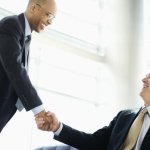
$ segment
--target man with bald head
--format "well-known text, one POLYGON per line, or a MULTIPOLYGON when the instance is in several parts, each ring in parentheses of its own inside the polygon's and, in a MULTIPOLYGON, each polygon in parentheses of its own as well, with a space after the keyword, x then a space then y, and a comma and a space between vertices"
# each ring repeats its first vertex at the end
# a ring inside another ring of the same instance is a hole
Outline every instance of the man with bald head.
POLYGON ((29 2, 25 11, 25 12, 18 15, 8 16, 4 18, 0 21, 0 133, 2 130, 15 113, 17 109, 20 111, 25 107, 26 111, 32 110, 35 116, 39 116, 45 118, 45 110, 42 104, 42 102, 37 92, 34 88, 31 82, 27 72, 28 64, 29 49, 32 31, 39 32, 43 30, 47 26, 51 24, 56 14, 56 4, 54 0, 29 0, 29 2))

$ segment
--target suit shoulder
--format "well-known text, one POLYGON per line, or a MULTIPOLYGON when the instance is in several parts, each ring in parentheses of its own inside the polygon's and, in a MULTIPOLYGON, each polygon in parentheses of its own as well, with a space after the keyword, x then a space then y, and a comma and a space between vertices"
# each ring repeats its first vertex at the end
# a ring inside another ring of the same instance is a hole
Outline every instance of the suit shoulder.
POLYGON ((8 16, 1 19, 0 24, 1 27, 9 26, 9 28, 13 26, 15 27, 18 26, 19 22, 18 17, 17 15, 12 15, 14 16, 8 16))
POLYGON ((13 35, 17 34, 18 35, 19 33, 20 35, 22 30, 20 22, 17 15, 12 15, 14 16, 8 16, 3 18, 0 22, 0 33, 3 33, 13 35))
POLYGON ((124 115, 131 114, 135 114, 139 112, 140 108, 134 108, 132 109, 125 109, 119 112, 118 115, 124 115))

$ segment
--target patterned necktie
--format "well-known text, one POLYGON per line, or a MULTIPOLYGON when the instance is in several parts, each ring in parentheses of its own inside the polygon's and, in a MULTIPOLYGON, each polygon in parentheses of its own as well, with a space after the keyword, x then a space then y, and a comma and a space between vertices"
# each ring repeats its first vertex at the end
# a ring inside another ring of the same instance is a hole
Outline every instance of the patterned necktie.
POLYGON ((137 116, 135 120, 130 128, 130 129, 124 143, 122 147, 122 150, 129 150, 133 149, 135 145, 139 135, 144 119, 144 115, 148 112, 146 107, 142 109, 138 116, 137 116))
POLYGON ((29 49, 31 39, 31 35, 28 35, 25 40, 25 66, 27 70, 28 63, 29 49))

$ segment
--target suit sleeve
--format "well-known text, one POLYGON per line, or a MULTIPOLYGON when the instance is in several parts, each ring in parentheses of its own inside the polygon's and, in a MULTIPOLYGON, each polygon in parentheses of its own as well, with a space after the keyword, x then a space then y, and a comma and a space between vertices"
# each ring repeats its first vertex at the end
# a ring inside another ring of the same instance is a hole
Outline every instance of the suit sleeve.
POLYGON ((70 126, 63 124, 63 128, 61 132, 58 136, 56 135, 54 135, 54 139, 79 149, 82 150, 106 150, 109 144, 112 132, 119 116, 121 112, 119 112, 117 116, 111 121, 109 125, 102 128, 98 130, 92 134, 86 133, 75 129, 70 127, 70 126))
POLYGON ((42 104, 41 100, 38 95, 31 82, 27 73, 27 72, 22 63, 22 57, 20 41, 19 37, 19 33, 16 28, 13 28, 13 24, 9 29, 5 24, 4 30, 5 32, 0 33, 0 61, 10 81, 18 96, 21 100, 24 106, 27 111, 36 107, 42 104))
POLYGON ((54 139, 55 139, 59 141, 74 147, 79 149, 82 150, 98 150, 100 149, 105 150, 107 147, 109 140, 109 138, 111 131, 109 131, 108 127, 105 127, 99 130, 92 134, 86 133, 72 128, 64 124, 63 125, 63 129, 60 134, 61 135, 57 136, 55 134, 54 139))

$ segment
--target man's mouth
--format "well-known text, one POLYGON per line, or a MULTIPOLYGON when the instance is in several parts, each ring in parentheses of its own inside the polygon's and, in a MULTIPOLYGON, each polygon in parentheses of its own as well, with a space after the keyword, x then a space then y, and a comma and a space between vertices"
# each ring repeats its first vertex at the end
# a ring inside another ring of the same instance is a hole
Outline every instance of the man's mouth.
POLYGON ((149 85, 143 85, 143 88, 149 88, 149 85))

